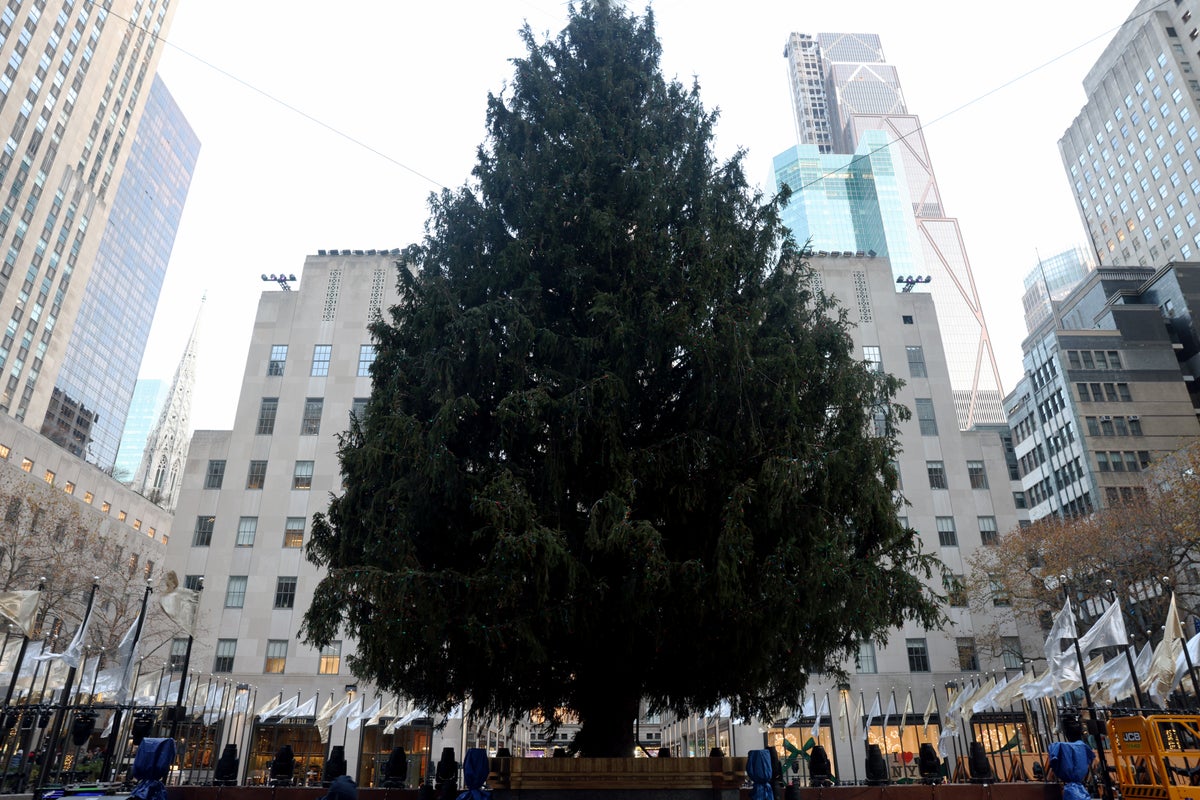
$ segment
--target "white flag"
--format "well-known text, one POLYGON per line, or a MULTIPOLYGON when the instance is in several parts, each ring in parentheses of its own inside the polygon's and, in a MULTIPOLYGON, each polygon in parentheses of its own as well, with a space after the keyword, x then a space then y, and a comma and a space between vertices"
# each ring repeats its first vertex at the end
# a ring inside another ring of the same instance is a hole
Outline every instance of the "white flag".
POLYGON ((982 713, 987 711, 994 707, 996 696, 1005 689, 1008 682, 1006 675, 999 682, 994 684, 992 688, 973 703, 972 708, 972 713, 982 713))
POLYGON ((117 653, 120 675, 116 689, 116 701, 118 705, 128 702, 131 689, 130 685, 136 670, 137 652, 138 625, 141 618, 140 613, 119 643, 117 653))
POLYGON ((260 720, 265 719, 265 715, 280 705, 282 694, 271 696, 256 712, 256 715, 260 720))
POLYGON ((1017 698, 1020 697, 1025 686, 1034 679, 1034 674, 1022 672, 1020 676, 1007 681, 1002 691, 998 692, 993 699, 993 706, 1002 709, 1012 705, 1017 698))
POLYGON ((880 698, 877 690, 873 704, 867 716, 863 731, 864 733, 864 740, 868 738, 869 731, 875 718, 880 715, 880 698))
POLYGON ((1054 696, 1056 693, 1057 685, 1054 679, 1054 674, 1049 668, 1040 677, 1035 680, 1031 680, 1025 684, 1022 690, 1022 695, 1025 700, 1032 701, 1041 698, 1054 696))
POLYGON ((0 592, 0 617, 7 619, 18 626, 27 638, 31 638, 36 620, 37 608, 40 597, 40 592, 36 590, 20 590, 0 592))
POLYGON ((1079 679, 1077 664, 1072 648, 1062 649, 1062 639, 1076 639, 1077 635, 1072 607, 1068 598, 1062 609, 1055 618, 1044 646, 1044 650, 1053 691, 1057 696, 1064 693, 1063 685, 1079 679), (1072 665, 1068 665, 1067 653, 1070 649, 1072 665))
POLYGON ((78 668, 81 658, 92 616, 92 609, 89 605, 86 611, 85 616, 75 635, 64 651, 60 653, 44 652, 36 657, 37 660, 45 661, 55 659, 60 659, 68 666, 72 668, 78 668))
POLYGON ((1177 657, 1175 671, 1172 683, 1172 690, 1182 682, 1188 670, 1188 658, 1194 668, 1200 661, 1200 632, 1190 639, 1177 657))
POLYGON ((300 719, 315 716, 317 695, 314 695, 310 700, 294 708, 280 718, 287 719, 300 719))
POLYGON ((1174 594, 1172 593, 1166 620, 1164 624, 1164 637, 1154 652, 1149 672, 1143 688, 1150 697, 1159 700, 1165 699, 1170 693, 1171 689, 1170 683, 1174 677, 1176 662, 1182 650, 1183 644, 1182 640, 1183 636, 1181 623, 1177 612, 1174 594))
POLYGON ((360 696, 355 702, 344 706, 337 710, 331 719, 331 724, 335 724, 343 719, 359 716, 362 712, 364 697, 360 696))
POLYGON ((283 718, 296 707, 298 700, 298 696, 294 696, 281 703, 276 705, 265 713, 259 715, 259 721, 266 721, 275 718, 283 718))
POLYGON ((893 691, 883 717, 882 727, 886 739, 888 725, 890 718, 897 712, 894 693, 893 691))
POLYGON ((816 713, 814 723, 810 732, 810 736, 815 742, 819 741, 819 735, 822 717, 828 714, 829 711, 828 696, 827 692, 820 708, 816 713))
POLYGON ((848 692, 841 699, 839 711, 839 737, 842 741, 846 741, 850 729, 849 714, 849 705, 850 701, 848 692))
POLYGON ((1118 600, 1114 600, 1096 621, 1088 632, 1079 639, 1080 650, 1086 657, 1092 650, 1108 647, 1122 647, 1128 644, 1128 638, 1122 612, 1118 600))
POLYGON ((909 716, 914 712, 912 692, 908 689, 903 708, 900 713, 900 721, 898 725, 900 741, 903 741, 904 732, 909 716))
POLYGON ((1107 686, 1108 693, 1113 702, 1123 699, 1135 697, 1134 680, 1135 675, 1139 686, 1144 683, 1149 671, 1153 655, 1153 649, 1148 641, 1139 652, 1135 660, 1134 674, 1130 674, 1128 668, 1107 686))
POLYGON ((937 707, 936 696, 936 686, 932 691, 923 715, 923 727, 922 736, 928 736, 928 730, 931 718, 936 711, 937 707))
POLYGON ((989 677, 989 679, 974 690, 974 691, 963 703, 961 707, 961 714, 964 724, 969 727, 971 718, 975 712, 975 705, 976 701, 985 697, 991 691, 995 684, 995 677, 989 677))
POLYGON ((190 637, 195 636, 195 625, 198 612, 200 592, 187 588, 180 584, 177 574, 173 571, 166 571, 162 582, 165 592, 160 596, 159 603, 166 616, 182 629, 190 637))
POLYGON ((364 720, 368 720, 379 712, 381 706, 382 698, 379 696, 371 707, 359 714, 352 716, 347 723, 347 731, 357 730, 364 720))

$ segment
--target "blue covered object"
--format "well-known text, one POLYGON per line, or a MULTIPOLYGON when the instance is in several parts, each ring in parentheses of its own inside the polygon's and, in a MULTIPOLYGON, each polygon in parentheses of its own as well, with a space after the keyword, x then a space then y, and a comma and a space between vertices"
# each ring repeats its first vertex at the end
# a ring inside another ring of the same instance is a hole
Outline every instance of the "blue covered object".
POLYGON ((330 785, 328 793, 319 800, 357 800, 357 786, 353 779, 346 775, 341 775, 333 780, 330 785))
POLYGON ((174 738, 144 738, 138 746, 131 772, 132 777, 140 781, 130 796, 139 800, 166 800, 167 795, 164 782, 175 759, 176 747, 174 738))
POLYGON ((1094 757, 1094 752, 1084 741, 1054 742, 1049 745, 1050 766, 1056 776, 1064 782, 1063 794, 1064 800, 1089 800, 1090 794, 1083 785, 1094 757))
POLYGON ((774 793, 771 786, 771 782, 773 775, 773 755, 770 749, 757 749, 749 752, 747 760, 747 775, 753 784, 751 800, 774 800, 774 793))
POLYGON ((491 800, 491 792, 483 789, 490 771, 490 762, 485 750, 481 748, 468 748, 465 754, 463 764, 463 770, 465 790, 459 794, 457 800, 491 800))

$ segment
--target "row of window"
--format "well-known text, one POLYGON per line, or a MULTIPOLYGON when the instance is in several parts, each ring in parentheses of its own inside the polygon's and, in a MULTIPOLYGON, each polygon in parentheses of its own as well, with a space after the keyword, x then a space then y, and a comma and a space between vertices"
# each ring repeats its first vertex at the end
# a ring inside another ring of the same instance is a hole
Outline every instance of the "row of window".
POLYGON ((1125 504, 1131 504, 1135 503, 1144 504, 1147 499, 1147 492, 1145 488, 1140 486, 1123 486, 1119 487, 1105 487, 1106 502, 1110 507, 1125 504))
MULTIPOLYGON (((284 610, 294 609, 297 584, 297 576, 279 576, 277 580, 272 608, 284 610)), ((248 585, 248 576, 229 576, 224 602, 224 608, 243 609, 248 585)))
POLYGON ((1143 436, 1142 424, 1138 415, 1130 416, 1102 416, 1098 417, 1090 416, 1084 418, 1090 435, 1095 436, 1143 436))
MULTIPOLYGON (((288 649, 288 640, 267 640, 263 670, 264 674, 281 674, 285 672, 288 649)), ((233 672, 237 648, 237 639, 217 639, 212 672, 220 674, 233 672)), ((327 675, 337 675, 340 669, 342 641, 335 641, 320 650, 318 669, 318 674, 327 675)), ((180 638, 172 640, 170 656, 170 667, 172 671, 180 671, 183 667, 187 650, 187 639, 180 638)))
POLYGON ((1138 472, 1149 466, 1150 456, 1148 451, 1097 451, 1095 454, 1098 471, 1103 472, 1138 472))
MULTIPOLYGON (((323 377, 328 376, 332 353, 332 345, 326 344, 314 345, 312 358, 310 366, 310 377, 323 377)), ((269 376, 284 376, 288 354, 288 344, 272 345, 266 373, 269 376)), ((376 358, 376 348, 374 344, 364 344, 360 346, 356 375, 360 377, 370 377, 370 368, 376 358)))
POLYGON ((1076 384, 1080 402, 1131 402, 1131 395, 1128 383, 1085 383, 1081 382, 1076 384))
MULTIPOLYGON (((910 672, 931 672, 931 665, 927 639, 923 637, 906 638, 906 648, 910 672)), ((965 672, 974 672, 979 670, 978 647, 974 637, 957 637, 956 642, 958 669, 965 672)), ((1019 636, 1001 636, 1001 653, 1005 669, 1023 669, 1024 659, 1019 636)), ((856 659, 856 672, 863 674, 875 674, 878 670, 875 646, 873 642, 860 643, 856 659)))
POLYGON ((1122 368, 1119 352, 1110 350, 1106 351, 1100 350, 1068 350, 1067 354, 1068 364, 1071 369, 1082 369, 1117 370, 1122 368))
MULTIPOLYGON (((287 517, 284 526, 282 548, 295 549, 303 546, 306 521, 304 517, 287 517)), ((216 516, 202 515, 196 518, 192 543, 192 547, 207 547, 211 545, 214 531, 216 527, 216 516)), ((235 539, 235 547, 253 547, 257 537, 258 517, 244 516, 239 518, 235 539)))
MULTIPOLYGON (((314 466, 314 462, 309 460, 294 461, 292 480, 292 489, 301 490, 311 489, 314 466)), ((250 460, 245 488, 252 490, 260 490, 264 488, 268 460, 250 460)), ((227 462, 223 460, 209 460, 206 471, 204 489, 222 489, 227 462)))
MULTIPOLYGON (((966 461, 969 482, 972 489, 988 489, 988 482, 984 462, 980 461, 966 461)), ((927 472, 931 489, 948 489, 947 475, 943 461, 927 461, 927 472)))
MULTIPOLYGON (((48 469, 44 471, 43 479, 49 486, 55 486, 57 477, 54 471, 48 469)), ((20 468, 27 473, 32 473, 34 469, 34 462, 28 458, 22 458, 20 468)), ((62 486, 64 493, 72 496, 76 495, 76 484, 67 480, 62 486)), ((0 444, 0 460, 9 460, 11 453, 11 448, 6 445, 0 444)), ((94 506, 95 496, 93 492, 87 491, 82 494, 82 500, 85 504, 94 506)), ((102 501, 99 507, 102 513, 109 514, 113 508, 110 501, 102 501)), ((141 531, 143 526, 142 520, 136 518, 129 521, 132 528, 136 531, 141 531)), ((120 509, 117 513, 117 520, 125 523, 128 519, 128 513, 120 509)), ((154 526, 147 526, 145 532, 148 537, 153 538, 158 534, 154 526)), ((161 540, 163 544, 167 543, 169 536, 165 531, 161 540)), ((14 513, 11 506, 7 514, 11 516, 14 513)), ((15 517, 8 519, 10 523, 15 521, 15 517)), ((15 513, 19 513, 19 507, 15 513)))

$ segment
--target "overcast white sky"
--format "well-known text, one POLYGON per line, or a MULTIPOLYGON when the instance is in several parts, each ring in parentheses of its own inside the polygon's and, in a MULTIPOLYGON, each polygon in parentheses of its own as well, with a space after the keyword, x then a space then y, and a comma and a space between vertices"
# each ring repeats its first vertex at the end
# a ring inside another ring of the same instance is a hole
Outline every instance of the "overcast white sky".
MULTIPOLYGON (((320 249, 399 248, 422 236, 428 194, 442 185, 458 186, 467 178, 482 138, 486 95, 501 90, 512 71, 508 60, 525 52, 517 31, 526 20, 536 32, 559 32, 568 6, 546 0, 444 0, 432 4, 387 0, 180 0, 160 71, 203 145, 140 375, 170 379, 203 293, 207 292, 192 420, 195 428, 230 428, 242 376, 246 350, 264 273, 300 273, 304 257, 320 249)), ((1096 0, 1087 4, 1023 0, 981 5, 952 0, 805 2, 659 0, 654 3, 665 72, 686 82, 698 76, 705 106, 721 108, 717 148, 724 155, 746 147, 749 178, 766 184, 772 157, 794 143, 783 46, 790 30, 879 32, 889 61, 898 68, 909 111, 921 116, 947 214, 959 218, 1008 391, 1020 374, 1021 280, 1037 259, 1086 242, 1058 155, 1057 141, 1083 104, 1082 77, 1134 5, 1133 0, 1096 0)))

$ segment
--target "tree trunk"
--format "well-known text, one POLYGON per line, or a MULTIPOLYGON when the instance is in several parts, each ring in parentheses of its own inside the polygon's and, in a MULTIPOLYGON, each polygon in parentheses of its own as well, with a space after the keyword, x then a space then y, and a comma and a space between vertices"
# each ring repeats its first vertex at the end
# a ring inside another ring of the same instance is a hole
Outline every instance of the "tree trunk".
POLYGON ((634 753, 634 727, 641 696, 635 690, 622 695, 610 688, 600 696, 581 701, 577 710, 581 726, 572 743, 572 749, 585 757, 632 757, 634 753))

